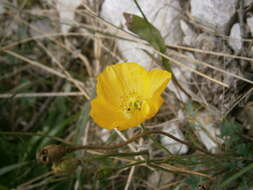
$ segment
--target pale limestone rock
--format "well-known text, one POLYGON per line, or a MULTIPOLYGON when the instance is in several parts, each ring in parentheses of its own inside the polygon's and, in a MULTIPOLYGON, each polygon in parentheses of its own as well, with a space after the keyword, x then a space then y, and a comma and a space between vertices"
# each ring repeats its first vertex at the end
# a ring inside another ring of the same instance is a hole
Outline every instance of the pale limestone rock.
MULTIPOLYGON (((174 174, 166 171, 159 170, 155 170, 151 173, 152 174, 148 176, 148 182, 154 186, 158 188, 159 186, 167 184, 171 182, 174 178, 174 174)), ((154 189, 153 187, 152 189, 154 189)))
POLYGON ((247 23, 250 29, 251 35, 253 35, 253 17, 248 17, 247 19, 247 23))
POLYGON ((59 17, 61 25, 61 30, 63 33, 67 33, 72 26, 75 21, 74 22, 75 12, 76 8, 79 7, 83 0, 47 0, 49 4, 53 4, 55 5, 57 10, 59 14, 59 17))
MULTIPOLYGON (((187 153, 188 149, 188 147, 187 146, 176 141, 166 136, 162 136, 161 139, 161 143, 173 154, 183 154, 187 153)), ((170 123, 169 126, 165 126, 167 127, 163 129, 163 131, 169 133, 174 136, 180 139, 181 140, 185 140, 184 136, 181 130, 179 129, 178 124, 179 123, 170 123)))
MULTIPOLYGON (((252 36, 253 34, 253 17, 248 17, 247 20, 247 24, 249 27, 251 34, 252 36)), ((251 47, 251 54, 253 54, 253 47, 251 47)))
POLYGON ((105 129, 103 129, 99 132, 101 132, 101 136, 100 136, 102 141, 104 142, 108 142, 107 141, 109 138, 111 134, 109 130, 105 129))
POLYGON ((183 43, 184 45, 193 46, 195 41, 197 37, 197 35, 184 20, 180 20, 180 26, 183 33, 183 43))
POLYGON ((47 19, 42 19, 40 20, 36 20, 31 22, 30 33, 32 37, 35 37, 47 34, 54 33, 56 32, 54 28, 55 27, 52 27, 49 20, 47 19))
POLYGON ((216 120, 218 117, 211 113, 207 111, 202 111, 196 116, 196 120, 199 121, 195 123, 195 132, 199 139, 204 145, 209 152, 213 153, 217 153, 220 151, 219 148, 220 144, 224 143, 223 142, 223 141, 220 137, 219 139, 220 133, 220 132, 219 128, 216 128, 214 124, 216 121, 216 120))
POLYGON ((236 53, 237 53, 241 50, 242 46, 242 39, 241 35, 240 26, 237 22, 236 24, 234 24, 232 28, 230 33, 229 44, 236 53))
POLYGON ((231 17, 235 12, 236 0, 191 0, 191 14, 195 20, 196 19, 199 22, 204 25, 208 25, 208 26, 218 30, 219 31, 223 31, 224 29, 225 24, 228 22, 231 17))
POLYGON ((253 3, 253 0, 244 0, 244 5, 247 6, 248 6, 253 3))
POLYGON ((5 11, 5 9, 4 5, 6 2, 7 1, 3 0, 1 1, 0 2, 0 12, 1 16, 5 11))

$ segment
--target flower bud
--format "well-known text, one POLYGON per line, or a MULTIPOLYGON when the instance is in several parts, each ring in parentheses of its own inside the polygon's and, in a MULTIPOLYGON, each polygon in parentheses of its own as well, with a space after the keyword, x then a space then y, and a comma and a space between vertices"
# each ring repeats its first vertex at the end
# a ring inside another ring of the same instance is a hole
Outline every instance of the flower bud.
POLYGON ((48 145, 37 151, 36 157, 39 162, 45 164, 51 163, 55 162, 59 160, 67 153, 69 149, 65 146, 61 145, 48 145))
POLYGON ((52 171, 56 174, 60 175, 69 174, 73 173, 81 163, 82 162, 78 159, 74 158, 69 158, 62 160, 58 162, 53 163, 52 167, 52 171))

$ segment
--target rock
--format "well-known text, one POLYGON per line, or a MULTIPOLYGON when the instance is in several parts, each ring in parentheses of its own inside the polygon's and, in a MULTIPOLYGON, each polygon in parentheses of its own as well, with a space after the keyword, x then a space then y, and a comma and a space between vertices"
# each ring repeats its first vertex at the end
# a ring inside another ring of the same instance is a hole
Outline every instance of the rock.
POLYGON ((197 35, 190 27, 185 21, 181 20, 180 21, 180 26, 183 33, 183 43, 184 45, 193 46, 194 43, 197 37, 197 35))
MULTIPOLYGON (((184 144, 178 142, 168 137, 163 135, 162 137, 161 135, 161 143, 173 154, 183 154, 187 153, 188 149, 188 147, 184 144)), ((182 132, 179 128, 179 124, 177 123, 170 123, 170 125, 165 127, 163 130, 163 131, 168 133, 180 139, 181 140, 185 140, 184 136, 182 132)))
POLYGON ((191 0, 191 13, 192 17, 202 24, 206 26, 213 27, 211 28, 216 29, 219 31, 223 31, 226 23, 227 23, 236 10, 236 1, 238 0, 191 0))
POLYGON ((107 141, 109 138, 111 134, 109 130, 105 129, 103 129, 99 132, 102 133, 100 135, 101 139, 103 142, 107 142, 107 141))
POLYGON ((247 24, 249 27, 251 34, 252 36, 253 34, 253 17, 248 17, 247 20, 247 24))
POLYGON ((247 6, 248 6, 253 3, 253 1, 251 0, 244 0, 244 5, 247 6))
POLYGON ((249 101, 251 102, 248 102, 245 106, 240 112, 237 117, 238 120, 243 123, 243 126, 247 129, 250 136, 253 136, 253 101, 249 101))
MULTIPOLYGON (((159 189, 158 187, 162 185, 164 185, 170 183, 174 178, 174 174, 173 174, 169 172, 160 170, 159 172, 159 170, 155 170, 152 174, 148 176, 148 182, 159 189)), ((153 187, 152 189, 154 189, 153 187)))
POLYGON ((4 4, 6 3, 6 0, 2 0, 0 3, 0 15, 1 15, 5 12, 5 8, 4 4))
MULTIPOLYGON (((175 67, 174 69, 173 67, 173 72, 176 78, 179 79, 181 85, 187 92, 187 81, 192 73, 188 70, 183 68, 179 68, 175 67)), ((185 103, 189 100, 188 96, 174 84, 176 83, 174 82, 172 80, 168 86, 168 89, 174 92, 178 100, 179 100, 185 103)))
POLYGON ((49 4, 51 4, 55 3, 56 7, 57 11, 58 10, 60 22, 61 24, 61 30, 63 33, 67 33, 72 26, 75 21, 74 22, 75 12, 76 8, 82 3, 82 0, 52 0, 47 0, 49 4))
MULTIPOLYGON (((251 35, 253 35, 253 17, 248 17, 247 20, 247 24, 249 28, 251 35)), ((251 57, 253 54, 253 47, 251 47, 251 57)))
POLYGON ((237 53, 241 50, 242 46, 242 39, 241 35, 240 26, 237 22, 236 24, 234 24, 231 30, 229 40, 229 44, 235 52, 236 53, 237 53))
POLYGON ((45 34, 55 33, 56 32, 54 28, 54 27, 51 26, 50 20, 46 19, 42 19, 40 20, 35 20, 31 22, 32 27, 30 27, 30 33, 32 37, 37 37, 42 35, 45 34))
POLYGON ((217 136, 221 135, 220 134, 220 132, 219 128, 216 128, 215 125, 216 120, 218 117, 208 111, 202 111, 196 115, 196 122, 194 123, 195 129, 195 133, 198 137, 199 139, 204 145, 209 152, 213 153, 217 153, 220 151, 219 147, 223 142, 223 140, 217 136))

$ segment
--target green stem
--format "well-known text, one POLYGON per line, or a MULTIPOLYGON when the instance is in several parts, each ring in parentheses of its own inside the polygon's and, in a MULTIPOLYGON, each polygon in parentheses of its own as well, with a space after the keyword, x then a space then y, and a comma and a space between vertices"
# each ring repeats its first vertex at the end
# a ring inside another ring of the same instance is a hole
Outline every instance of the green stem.
POLYGON ((148 156, 149 155, 148 151, 139 151, 141 152, 136 152, 120 153, 116 153, 106 154, 101 156, 97 156, 90 159, 101 159, 109 157, 128 157, 133 156, 146 155, 148 156))
POLYGON ((144 19, 148 22, 148 20, 141 8, 137 1, 138 0, 134 0, 134 4, 135 3, 137 7, 144 19))
POLYGON ((146 163, 146 161, 144 161, 140 160, 142 161, 137 161, 133 163, 125 165, 126 166, 121 166, 116 169, 122 169, 134 166, 146 163))
POLYGON ((245 173, 252 169, 253 169, 253 163, 250 164, 244 168, 239 171, 239 172, 230 177, 222 183, 220 187, 223 187, 229 184, 233 181, 238 178, 245 173))

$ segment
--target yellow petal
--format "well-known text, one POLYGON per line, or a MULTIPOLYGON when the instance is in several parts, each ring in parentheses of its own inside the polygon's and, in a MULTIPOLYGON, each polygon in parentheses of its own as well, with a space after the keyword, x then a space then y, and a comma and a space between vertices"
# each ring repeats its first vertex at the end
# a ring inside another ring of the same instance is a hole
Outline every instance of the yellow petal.
POLYGON ((149 99, 150 110, 146 117, 146 119, 149 119, 153 117, 159 110, 164 101, 162 97, 160 97, 160 95, 158 96, 154 96, 150 101, 149 99))
POLYGON ((145 93, 148 91, 149 83, 148 76, 148 72, 141 66, 135 63, 120 63, 122 64, 118 64, 107 67, 104 72, 101 73, 97 78, 97 94, 101 95, 102 96, 113 104, 115 105, 120 103, 120 98, 129 93, 134 91, 138 93, 145 93))
POLYGON ((119 80, 121 80, 124 85, 125 90, 128 91, 134 91, 138 93, 139 94, 146 93, 146 90, 147 92, 149 86, 148 73, 144 68, 138 64, 128 62, 130 63, 117 64, 115 68, 118 72, 120 76, 119 80))
POLYGON ((147 95, 147 96, 151 96, 151 97, 155 95, 155 96, 160 95, 167 86, 168 83, 171 79, 172 78, 171 73, 164 70, 158 70, 156 69, 149 72, 150 86, 149 91, 147 95))
POLYGON ((119 77, 113 68, 113 67, 109 66, 111 67, 107 67, 106 70, 99 75, 98 74, 97 81, 97 87, 96 85, 97 91, 97 96, 101 96, 105 99, 112 104, 116 106, 116 105, 120 104, 120 96, 121 98, 124 94, 124 86, 118 78, 119 77))
POLYGON ((98 97, 91 101, 91 108, 90 115, 93 119, 99 126, 103 128, 110 129, 117 128, 120 124, 121 126, 122 122, 126 120, 126 118, 125 116, 117 107, 113 106, 106 102, 104 98, 98 97))
POLYGON ((137 113, 133 115, 124 113, 121 110, 114 106, 110 105, 107 101, 100 97, 99 98, 97 97, 91 101, 91 107, 90 116, 92 117, 96 124, 103 128, 109 129, 110 130, 114 128, 116 128, 120 130, 123 130, 127 129, 131 127, 137 126, 144 121, 147 114, 146 112, 150 112, 149 111, 137 113))

